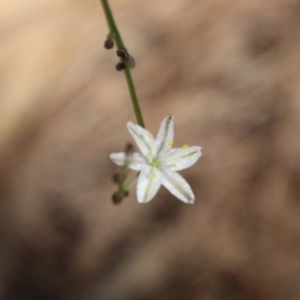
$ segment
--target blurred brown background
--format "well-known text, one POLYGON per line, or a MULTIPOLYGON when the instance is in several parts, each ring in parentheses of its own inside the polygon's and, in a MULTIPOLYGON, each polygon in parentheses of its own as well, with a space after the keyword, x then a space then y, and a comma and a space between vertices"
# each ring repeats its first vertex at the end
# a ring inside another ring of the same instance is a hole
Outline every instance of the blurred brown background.
POLYGON ((114 50, 107 51, 102 47, 108 30, 100 2, 96 0, 3 0, 0 5, 0 160, 0 299, 57 300, 61 299, 148 300, 198 299, 213 300, 300 300, 300 0, 261 1, 255 0, 112 0, 111 5, 124 40, 137 63, 133 73, 147 128, 155 134, 162 119, 171 112, 175 117, 175 146, 186 144, 203 146, 203 156, 196 165, 181 173, 191 184, 196 196, 195 205, 184 205, 162 188, 150 204, 138 205, 134 191, 118 206, 112 205, 111 196, 115 189, 110 176, 118 169, 106 159, 110 152, 120 151, 131 138, 125 127, 127 120, 135 121, 124 76, 113 68, 118 61, 114 50))

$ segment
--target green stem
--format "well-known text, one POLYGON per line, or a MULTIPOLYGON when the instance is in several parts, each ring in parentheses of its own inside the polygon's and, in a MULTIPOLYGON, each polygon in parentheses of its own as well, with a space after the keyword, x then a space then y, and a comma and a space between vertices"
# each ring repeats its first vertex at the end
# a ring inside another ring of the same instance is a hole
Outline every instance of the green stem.
MULTIPOLYGON (((120 34, 116 25, 109 5, 107 0, 101 0, 101 1, 106 18, 110 31, 110 35, 115 41, 118 48, 119 49, 126 49, 123 42, 120 34)), ((133 107, 138 124, 142 127, 145 128, 145 126, 140 108, 135 89, 133 81, 131 75, 130 69, 126 67, 124 70, 124 72, 129 90, 133 107)))
POLYGON ((138 123, 141 127, 145 128, 145 127, 142 115, 136 93, 134 85, 129 68, 125 68, 124 71, 127 83, 131 97, 132 103, 136 117, 138 123))
POLYGON ((123 191, 128 191, 131 186, 137 181, 139 174, 138 172, 134 177, 133 177, 126 183, 122 186, 123 191))

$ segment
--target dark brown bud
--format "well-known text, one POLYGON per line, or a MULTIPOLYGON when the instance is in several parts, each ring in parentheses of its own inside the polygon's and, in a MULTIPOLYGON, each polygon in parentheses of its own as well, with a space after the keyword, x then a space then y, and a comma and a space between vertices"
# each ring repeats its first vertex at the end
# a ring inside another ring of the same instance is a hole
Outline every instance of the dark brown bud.
POLYGON ((112 200, 114 204, 119 204, 123 199, 123 195, 120 193, 119 192, 115 192, 112 197, 112 200))
POLYGON ((120 60, 125 63, 128 68, 134 68, 135 66, 135 61, 133 57, 126 51, 128 50, 119 49, 116 51, 117 55, 118 56, 122 59, 120 60))
POLYGON ((134 148, 132 144, 130 143, 129 143, 126 145, 125 152, 127 156, 132 155, 133 151, 134 153, 134 148))
POLYGON ((111 39, 106 39, 104 43, 104 48, 108 50, 113 48, 114 44, 114 41, 111 39))
POLYGON ((121 181, 121 177, 119 173, 117 173, 113 175, 113 181, 116 183, 120 183, 121 181))
POLYGON ((125 63, 121 61, 122 62, 119 62, 116 66, 116 70, 118 71, 122 71, 127 67, 126 64, 127 63, 125 63))
POLYGON ((127 61, 129 57, 129 55, 127 51, 126 50, 118 49, 116 52, 117 56, 118 56, 125 61, 127 61))

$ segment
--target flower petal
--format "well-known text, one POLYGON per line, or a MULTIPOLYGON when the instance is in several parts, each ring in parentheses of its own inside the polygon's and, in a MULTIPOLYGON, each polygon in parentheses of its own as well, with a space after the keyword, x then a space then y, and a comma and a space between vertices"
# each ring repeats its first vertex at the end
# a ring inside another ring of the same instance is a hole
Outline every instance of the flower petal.
POLYGON ((140 172, 137 185, 137 199, 139 203, 145 203, 150 201, 156 194, 161 185, 162 179, 162 175, 160 171, 156 168, 150 167, 146 167, 140 172))
POLYGON ((126 155, 124 152, 119 152, 121 153, 111 153, 108 158, 113 162, 118 165, 120 166, 124 166, 125 165, 125 161, 126 155))
POLYGON ((174 140, 174 117, 171 115, 167 115, 169 116, 165 117, 160 126, 159 131, 157 135, 156 142, 155 142, 157 150, 157 157, 160 153, 162 154, 173 146, 174 140))
POLYGON ((125 166, 125 164, 128 164, 128 168, 138 171, 142 170, 144 167, 148 165, 147 161, 146 160, 142 154, 138 153, 134 153, 131 155, 125 155, 127 154, 122 152, 120 153, 113 153, 109 155, 109 159, 119 166, 125 166))
POLYGON ((143 155, 150 161, 154 157, 156 153, 155 149, 155 142, 153 137, 151 133, 147 130, 138 125, 136 125, 128 121, 127 126, 127 127, 129 131, 136 143, 143 155))
POLYGON ((187 168, 195 164, 202 154, 201 151, 202 148, 198 146, 193 146, 191 147, 183 148, 178 148, 172 149, 168 155, 166 156, 162 162, 162 168, 168 168, 174 171, 179 171, 187 168))
POLYGON ((133 154, 130 160, 129 168, 133 170, 140 171, 147 166, 148 166, 148 163, 143 155, 139 153, 133 153, 133 154))
POLYGON ((190 186, 187 182, 182 176, 175 172, 170 170, 163 170, 162 173, 162 183, 170 192, 172 194, 176 197, 182 201, 186 203, 193 204, 195 199, 194 195, 190 186))

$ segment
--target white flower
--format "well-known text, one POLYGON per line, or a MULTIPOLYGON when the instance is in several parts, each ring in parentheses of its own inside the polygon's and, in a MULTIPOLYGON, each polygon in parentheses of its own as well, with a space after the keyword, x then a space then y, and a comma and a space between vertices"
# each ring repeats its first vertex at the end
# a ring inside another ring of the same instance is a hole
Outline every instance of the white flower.
MULTIPOLYGON (((141 203, 145 203, 151 200, 157 193, 161 185, 168 189, 174 196, 186 203, 193 203, 195 198, 190 186, 183 177, 176 172, 187 168, 195 164, 201 155, 201 147, 197 146, 190 147, 185 145, 180 148, 172 148, 174 135, 174 116, 168 115, 162 122, 160 126, 159 131, 155 140, 150 132, 138 125, 128 122, 127 127, 134 140, 142 153, 133 153, 130 159, 129 168, 140 172, 137 184, 137 200, 141 203)), ((112 153, 108 158, 121 167, 126 163, 126 153, 112 153)))

